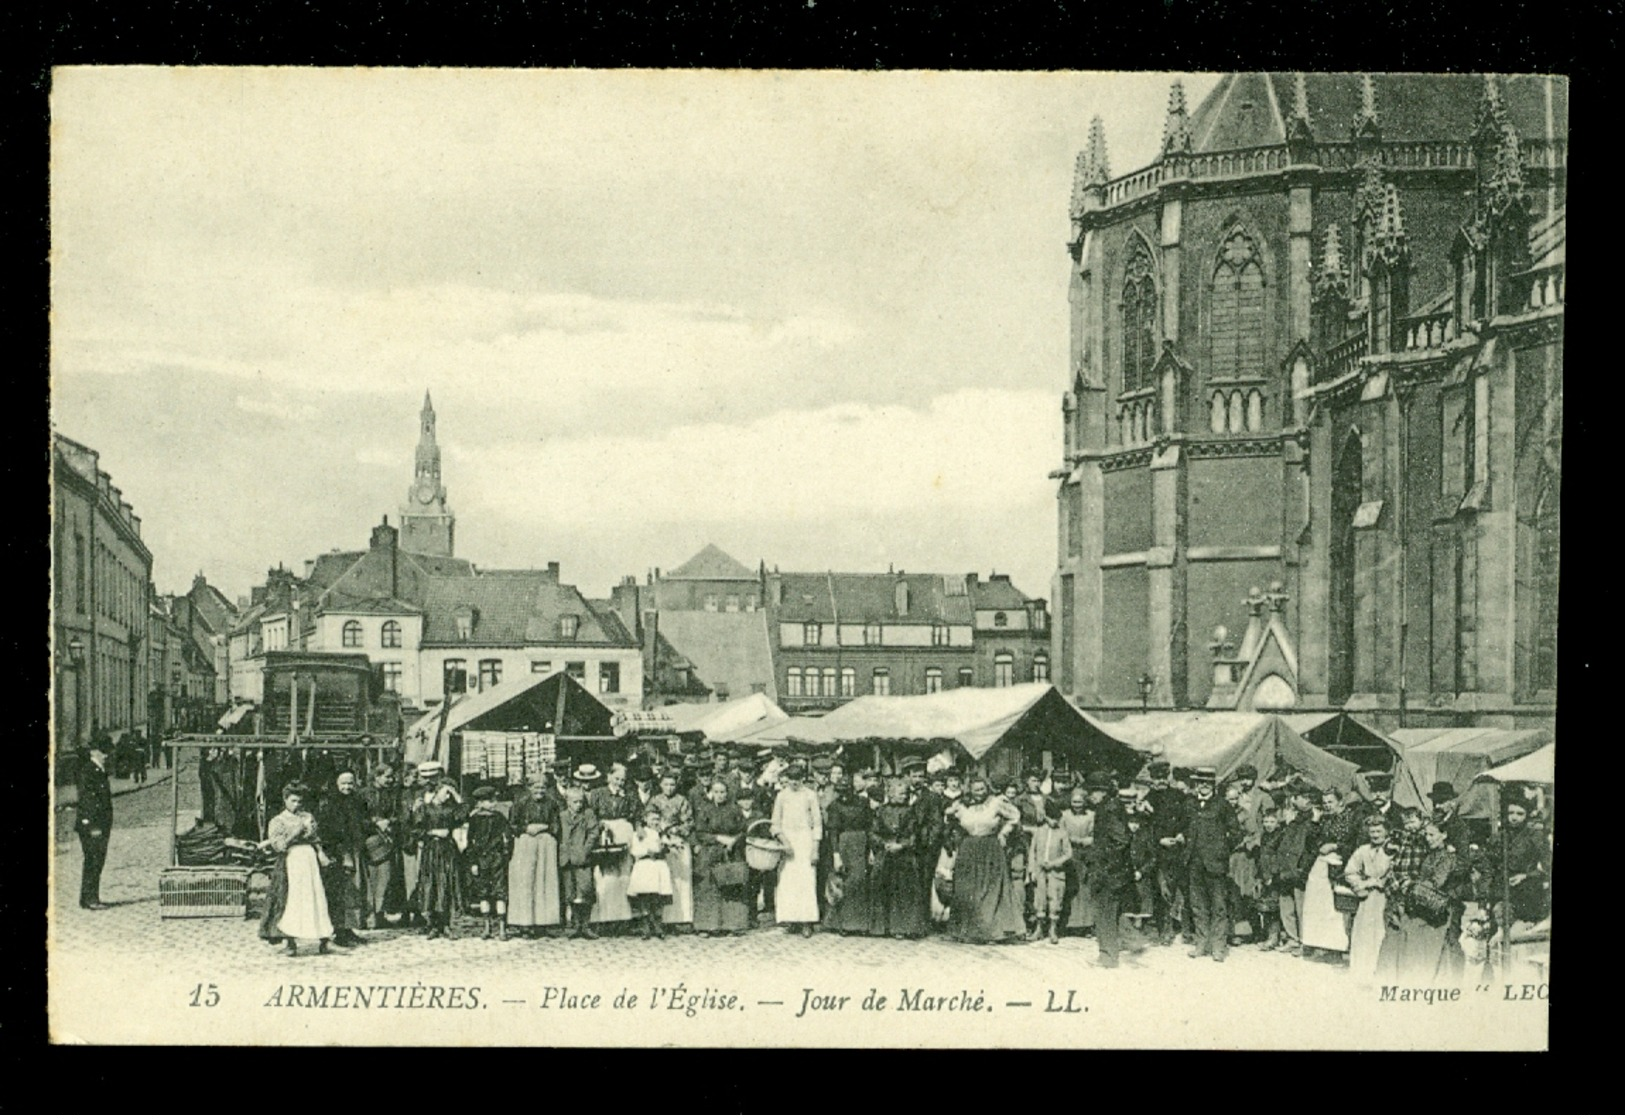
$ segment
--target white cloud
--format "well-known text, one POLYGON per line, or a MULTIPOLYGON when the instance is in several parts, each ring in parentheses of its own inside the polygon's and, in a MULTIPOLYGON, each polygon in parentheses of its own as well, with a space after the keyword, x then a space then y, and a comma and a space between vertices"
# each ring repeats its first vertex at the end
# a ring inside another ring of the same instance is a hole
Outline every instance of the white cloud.
POLYGON ((1046 497, 1058 438, 1058 412, 1054 395, 1038 391, 965 390, 937 397, 923 407, 840 404, 804 411, 781 411, 740 424, 701 424, 679 427, 646 439, 635 435, 550 439, 542 443, 457 447, 455 472, 462 515, 567 529, 602 524, 607 517, 648 524, 718 521, 760 515, 795 521, 939 513, 952 516, 996 510, 1046 497))

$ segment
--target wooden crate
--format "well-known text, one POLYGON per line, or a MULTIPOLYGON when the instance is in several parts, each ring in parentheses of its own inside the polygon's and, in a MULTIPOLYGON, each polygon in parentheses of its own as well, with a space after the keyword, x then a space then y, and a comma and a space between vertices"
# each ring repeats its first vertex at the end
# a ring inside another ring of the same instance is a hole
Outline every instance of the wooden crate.
POLYGON ((247 868, 219 867, 170 867, 160 873, 160 918, 244 917, 246 913, 247 885, 250 872, 247 868))

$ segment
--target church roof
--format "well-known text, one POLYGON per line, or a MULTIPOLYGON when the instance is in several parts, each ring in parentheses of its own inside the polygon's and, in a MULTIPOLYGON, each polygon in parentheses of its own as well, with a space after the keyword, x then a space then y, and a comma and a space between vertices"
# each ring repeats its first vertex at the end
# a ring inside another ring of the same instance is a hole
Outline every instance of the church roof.
POLYGON ((753 581, 757 579, 757 573, 744 565, 713 544, 708 543, 701 551, 684 563, 665 573, 664 578, 694 580, 728 580, 753 581))
MULTIPOLYGON (((1483 74, 1376 74, 1371 75, 1376 113, 1383 141, 1465 140, 1474 129, 1485 86, 1483 74)), ((1286 143, 1286 124, 1295 107, 1294 73, 1227 73, 1193 112, 1190 123, 1194 152, 1206 152, 1286 143)), ((1567 78, 1533 75, 1498 75, 1496 79, 1510 122, 1524 139, 1567 136, 1567 78), (1551 89, 1551 126, 1548 130, 1547 83, 1551 89)), ((1346 141, 1362 108, 1362 75, 1357 73, 1307 73, 1303 75, 1312 134, 1319 140, 1346 141)))

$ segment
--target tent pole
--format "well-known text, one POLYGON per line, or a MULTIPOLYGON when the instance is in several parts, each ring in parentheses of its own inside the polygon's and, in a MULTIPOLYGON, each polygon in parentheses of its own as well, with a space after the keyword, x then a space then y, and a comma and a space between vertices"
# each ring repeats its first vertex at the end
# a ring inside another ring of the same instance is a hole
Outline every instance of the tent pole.
POLYGON ((1504 789, 1498 781, 1496 787, 1497 814, 1501 835, 1503 916, 1505 923, 1502 933, 1502 979, 1505 983, 1510 964, 1511 956, 1510 940, 1513 918, 1510 900, 1510 888, 1509 849, 1507 832, 1506 809, 1504 789))
MULTIPOLYGON (((179 819, 180 747, 176 747, 171 760, 172 806, 170 837, 170 866, 178 866, 178 842, 176 834, 179 819)), ((201 747, 198 755, 201 761, 201 747)), ((201 765, 198 770, 201 774, 201 765)))

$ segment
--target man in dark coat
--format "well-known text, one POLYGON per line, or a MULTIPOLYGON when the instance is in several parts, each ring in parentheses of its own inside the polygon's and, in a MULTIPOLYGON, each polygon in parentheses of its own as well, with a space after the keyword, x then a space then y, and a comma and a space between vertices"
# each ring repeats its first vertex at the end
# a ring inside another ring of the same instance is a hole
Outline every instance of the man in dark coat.
POLYGON ((106 909, 99 896, 100 879, 105 864, 113 819, 112 800, 107 768, 109 743, 104 733, 98 731, 81 757, 77 773, 78 795, 75 830, 80 838, 83 856, 80 902, 82 908, 97 910, 106 909))
POLYGON ((929 899, 946 827, 945 818, 947 802, 945 797, 931 789, 927 782, 927 765, 923 759, 911 756, 903 759, 900 768, 910 785, 910 806, 914 815, 918 872, 924 878, 927 928, 930 920, 929 899))
POLYGON ((1171 767, 1168 762, 1156 761, 1147 767, 1150 788, 1143 801, 1147 816, 1144 826, 1156 843, 1156 874, 1153 918, 1161 945, 1172 944, 1175 926, 1184 917, 1187 855, 1185 834, 1188 803, 1187 795, 1170 784, 1171 767))
POLYGON ((1198 767, 1192 775, 1193 798, 1186 832, 1190 847, 1188 883, 1196 940, 1189 953, 1193 959, 1210 954, 1215 961, 1223 962, 1228 952, 1231 924, 1228 904, 1230 854, 1242 837, 1241 825, 1234 810, 1223 798, 1216 795, 1216 771, 1211 767, 1198 767))
POLYGON ((1279 910, 1285 942, 1284 950, 1301 953, 1301 921, 1307 877, 1318 855, 1319 829, 1313 810, 1320 797, 1320 791, 1298 779, 1287 787, 1288 804, 1282 815, 1281 837, 1275 851, 1275 869, 1279 898, 1279 910))
POLYGON ((1095 926, 1099 947, 1099 967, 1117 968, 1121 944, 1120 918, 1122 895, 1133 880, 1127 817, 1119 797, 1116 778, 1109 772, 1097 771, 1088 776, 1086 786, 1095 815, 1092 845, 1087 848, 1085 857, 1095 906, 1095 926))
POLYGON ((366 803, 357 791, 357 778, 353 771, 345 769, 337 775, 317 808, 317 831, 330 862, 322 871, 323 884, 334 929, 333 943, 342 947, 353 947, 363 942, 354 930, 366 924, 366 871, 365 841, 374 828, 366 803))

